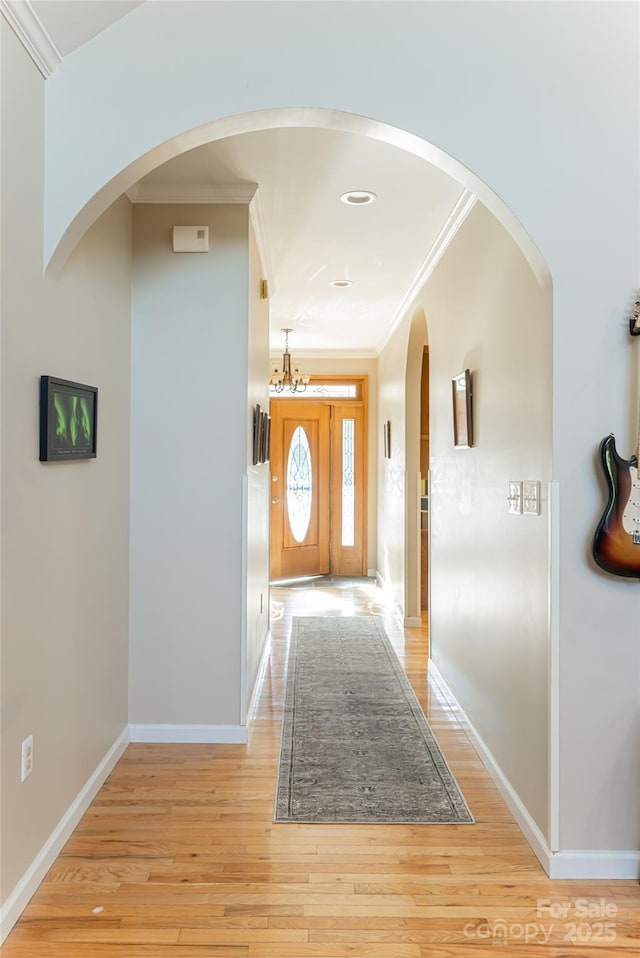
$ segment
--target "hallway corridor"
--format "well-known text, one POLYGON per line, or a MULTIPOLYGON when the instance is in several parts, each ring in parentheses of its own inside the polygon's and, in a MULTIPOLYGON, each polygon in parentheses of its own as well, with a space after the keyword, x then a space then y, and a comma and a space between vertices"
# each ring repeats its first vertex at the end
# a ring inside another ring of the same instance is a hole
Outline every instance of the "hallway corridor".
POLYGON ((636 956, 640 899, 638 882, 551 882, 545 875, 473 749, 463 727, 426 675, 427 628, 403 630, 371 580, 333 580, 329 577, 272 589, 272 655, 266 666, 248 745, 130 745, 1 950, 6 958, 386 958, 485 958, 496 954, 493 944, 509 944, 509 958, 609 955, 636 956), (288 640, 293 615, 380 615, 476 820, 476 825, 411 826, 273 825, 272 818, 288 640), (587 898, 616 910, 607 933, 601 921, 578 918, 576 899, 587 898), (547 910, 556 903, 567 905, 567 915, 559 920, 547 910))

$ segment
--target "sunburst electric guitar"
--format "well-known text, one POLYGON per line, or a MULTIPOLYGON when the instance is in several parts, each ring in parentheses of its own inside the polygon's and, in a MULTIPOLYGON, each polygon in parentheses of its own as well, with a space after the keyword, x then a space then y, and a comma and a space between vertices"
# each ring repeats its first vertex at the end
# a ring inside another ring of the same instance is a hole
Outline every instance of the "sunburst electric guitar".
MULTIPOLYGON (((640 579, 640 422, 636 454, 627 461, 617 453, 614 435, 609 435, 600 443, 600 457, 609 491, 608 503, 596 530, 592 547, 594 560, 603 570, 615 575, 640 579)), ((640 321, 636 312, 635 323, 640 331, 640 321)), ((637 335, 633 327, 632 334, 637 335)))

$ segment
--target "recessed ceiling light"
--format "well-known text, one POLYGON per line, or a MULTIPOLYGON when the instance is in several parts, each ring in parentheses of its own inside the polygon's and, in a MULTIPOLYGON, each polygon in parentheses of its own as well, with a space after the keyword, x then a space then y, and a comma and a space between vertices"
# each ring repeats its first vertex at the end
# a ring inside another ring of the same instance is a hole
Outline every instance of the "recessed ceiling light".
POLYGON ((371 204, 377 199, 377 195, 373 192, 362 190, 356 190, 354 191, 349 191, 341 195, 341 201, 346 204, 359 206, 371 204))
POLYGON ((353 285, 352 281, 346 280, 334 280, 329 283, 330 286, 336 288, 347 288, 353 285))

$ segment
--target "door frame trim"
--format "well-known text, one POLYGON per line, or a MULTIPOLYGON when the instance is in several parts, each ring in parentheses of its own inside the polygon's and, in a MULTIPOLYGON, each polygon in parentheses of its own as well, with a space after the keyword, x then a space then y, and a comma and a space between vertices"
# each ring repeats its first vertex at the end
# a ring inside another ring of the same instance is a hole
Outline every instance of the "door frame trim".
MULTIPOLYGON (((284 395, 270 397, 270 413, 272 413, 272 404, 286 401, 301 402, 311 402, 328 406, 347 406, 351 405, 363 408, 363 472, 362 483, 363 505, 362 562, 362 576, 366 575, 368 567, 368 526, 367 521, 369 501, 369 421, 369 408, 368 404, 369 382, 369 375, 363 373, 351 374, 315 374, 311 371, 310 375, 312 382, 330 384, 353 383, 357 385, 359 395, 354 398, 336 398, 307 397, 306 393, 301 394, 300 399, 284 395)), ((269 564, 271 568, 271 535, 269 541, 269 549, 270 553, 269 564)), ((330 529, 330 538, 333 533, 330 529)))

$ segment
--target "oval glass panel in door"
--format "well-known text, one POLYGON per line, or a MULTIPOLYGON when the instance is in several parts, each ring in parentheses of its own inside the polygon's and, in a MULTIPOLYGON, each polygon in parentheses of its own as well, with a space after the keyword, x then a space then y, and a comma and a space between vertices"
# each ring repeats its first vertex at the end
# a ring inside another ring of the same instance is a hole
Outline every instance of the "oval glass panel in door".
POLYGON ((307 534, 311 517, 312 491, 313 482, 312 475, 311 452, 307 435, 302 426, 297 426, 293 433, 289 450, 287 470, 287 506, 289 522, 292 534, 297 542, 303 542, 307 534))

